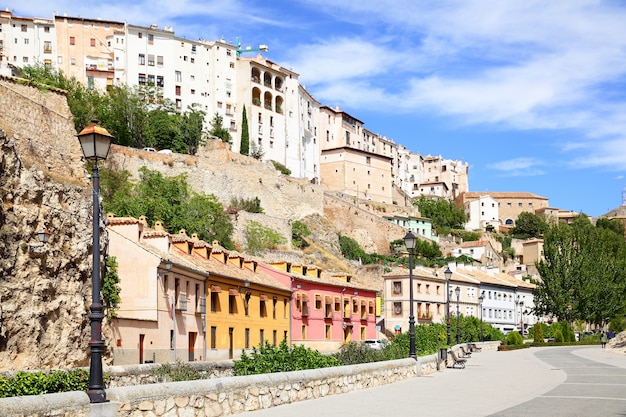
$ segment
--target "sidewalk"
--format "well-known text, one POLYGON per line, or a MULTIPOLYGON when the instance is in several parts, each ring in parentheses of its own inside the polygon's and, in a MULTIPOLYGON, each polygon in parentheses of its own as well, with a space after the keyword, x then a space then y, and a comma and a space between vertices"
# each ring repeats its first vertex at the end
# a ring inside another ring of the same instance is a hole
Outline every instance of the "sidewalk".
MULTIPOLYGON (((300 417, 339 416, 388 416, 392 415, 413 416, 441 416, 468 417, 485 416, 529 400, 553 388, 563 382, 566 376, 563 371, 553 369, 548 365, 535 357, 533 353, 540 347, 507 352, 489 350, 473 353, 467 364, 465 369, 450 369, 430 375, 370 389, 290 404, 259 411, 238 414, 243 417, 261 417, 268 416, 279 417, 296 416, 300 417)), ((600 352, 600 357, 608 354, 600 352)))

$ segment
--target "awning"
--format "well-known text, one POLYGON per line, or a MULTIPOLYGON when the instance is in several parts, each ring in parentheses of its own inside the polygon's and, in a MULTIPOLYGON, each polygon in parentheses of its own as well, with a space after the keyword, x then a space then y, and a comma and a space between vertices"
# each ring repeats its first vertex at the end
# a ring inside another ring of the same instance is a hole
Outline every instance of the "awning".
POLYGON ((315 294, 315 300, 317 301, 321 301, 321 297, 322 298, 320 294, 315 294))
POLYGON ((229 295, 234 296, 240 295, 239 294, 239 290, 234 288, 229 288, 229 295))
POLYGON ((332 304, 332 297, 330 296, 325 296, 325 304, 332 304))
POLYGON ((263 294, 261 294, 260 297, 259 297, 261 301, 268 301, 268 296, 263 294))
POLYGON ((221 290, 220 286, 216 285, 211 285, 210 290, 212 291, 210 292, 214 292, 218 293, 222 291, 221 290))

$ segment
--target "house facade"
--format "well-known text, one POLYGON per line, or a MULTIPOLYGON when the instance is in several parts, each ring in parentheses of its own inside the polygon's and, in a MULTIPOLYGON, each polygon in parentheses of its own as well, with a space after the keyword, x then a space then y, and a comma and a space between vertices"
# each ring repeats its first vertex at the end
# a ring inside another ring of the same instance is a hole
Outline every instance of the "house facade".
POLYGON ((181 231, 174 235, 167 233, 158 222, 150 229, 145 218, 119 218, 109 215, 106 222, 110 237, 109 255, 117 257, 122 302, 111 325, 116 340, 112 355, 114 364, 143 363, 149 361, 161 362, 230 359, 239 357, 242 352, 266 342, 277 345, 283 340, 290 340, 289 311, 291 292, 289 288, 257 268, 257 263, 246 259, 235 252, 225 251, 216 241, 211 245, 181 231))
POLYGON ((276 262, 268 266, 266 272, 273 275, 276 279, 291 287, 293 293, 291 301, 291 342, 321 351, 337 351, 343 343, 376 338, 376 290, 351 283, 348 276, 341 277, 328 274, 313 266, 298 265, 287 262, 276 262), (281 273, 276 276, 276 271, 281 273))

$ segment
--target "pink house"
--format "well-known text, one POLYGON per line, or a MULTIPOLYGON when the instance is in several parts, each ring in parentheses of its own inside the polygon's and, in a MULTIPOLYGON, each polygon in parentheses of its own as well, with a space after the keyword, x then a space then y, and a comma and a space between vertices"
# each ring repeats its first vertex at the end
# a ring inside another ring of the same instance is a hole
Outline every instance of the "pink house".
POLYGON ((291 300, 291 342, 321 351, 335 351, 344 343, 376 338, 376 290, 359 284, 351 283, 349 276, 335 276, 324 273, 316 266, 294 265, 288 262, 276 262, 269 265, 259 263, 259 267, 280 282, 290 287, 293 293, 291 300))

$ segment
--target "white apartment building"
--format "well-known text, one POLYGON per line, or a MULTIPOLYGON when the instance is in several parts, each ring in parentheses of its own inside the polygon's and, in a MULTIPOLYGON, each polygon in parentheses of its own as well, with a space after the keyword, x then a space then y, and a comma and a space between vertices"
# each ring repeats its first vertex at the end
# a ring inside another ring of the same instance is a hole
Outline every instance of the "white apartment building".
POLYGON ((465 213, 468 218, 468 220, 465 225, 465 229, 470 231, 475 230, 479 230, 484 231, 488 226, 492 226, 497 231, 500 224, 499 215, 499 203, 489 195, 481 195, 478 199, 472 200, 465 204, 465 213))
MULTIPOLYGON (((238 104, 241 109, 245 105, 247 110, 248 124, 251 152, 256 146, 263 154, 262 160, 272 160, 282 164, 294 172, 300 172, 300 164, 299 160, 301 152, 300 142, 301 138, 299 117, 300 113, 299 107, 301 95, 298 82, 298 74, 264 58, 259 54, 256 58, 239 57, 237 61, 237 95, 239 99, 238 104)), ((235 139, 233 149, 238 152, 240 148, 240 138, 235 139)), ((241 119, 236 124, 240 132, 241 119)))
POLYGON ((317 135, 320 103, 306 90, 304 86, 299 85, 298 92, 299 113, 298 117, 299 123, 300 139, 297 145, 299 149, 298 158, 293 161, 287 161, 293 177, 307 178, 318 184, 320 183, 320 149, 317 135), (298 167, 297 171, 291 168, 292 165, 298 167))
POLYGON ((126 25, 125 32, 112 35, 107 41, 114 51, 115 61, 115 83, 134 86, 152 85, 157 87, 158 99, 167 99, 173 102, 177 111, 184 112, 190 105, 199 104, 199 109, 206 112, 204 125, 208 127, 216 112, 223 117, 223 126, 229 129, 235 141, 237 131, 236 68, 236 47, 221 41, 192 41, 177 37, 171 27, 160 29, 155 25, 148 27, 126 25))
POLYGON ((56 56, 56 43, 54 27, 54 21, 50 19, 21 17, 13 16, 11 11, 0 11, 0 74, 11 76, 15 68, 40 63, 52 69, 56 56))

